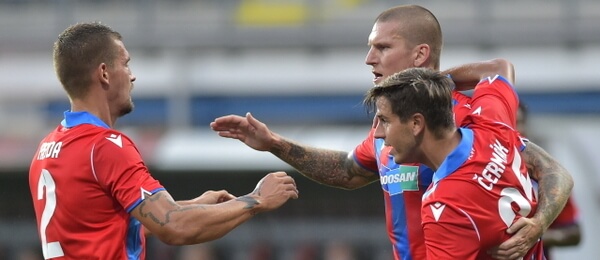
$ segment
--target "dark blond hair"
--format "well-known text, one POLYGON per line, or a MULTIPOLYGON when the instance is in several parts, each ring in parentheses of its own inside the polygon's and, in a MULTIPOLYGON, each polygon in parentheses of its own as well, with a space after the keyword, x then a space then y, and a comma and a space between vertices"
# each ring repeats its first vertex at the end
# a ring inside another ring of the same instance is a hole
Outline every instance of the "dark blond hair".
POLYGON ((80 23, 70 26, 61 33, 54 45, 53 55, 55 71, 60 82, 70 98, 78 98, 84 96, 87 92, 92 79, 91 73, 102 63, 112 66, 118 54, 117 45, 113 42, 122 38, 120 34, 109 27, 98 22, 80 23))

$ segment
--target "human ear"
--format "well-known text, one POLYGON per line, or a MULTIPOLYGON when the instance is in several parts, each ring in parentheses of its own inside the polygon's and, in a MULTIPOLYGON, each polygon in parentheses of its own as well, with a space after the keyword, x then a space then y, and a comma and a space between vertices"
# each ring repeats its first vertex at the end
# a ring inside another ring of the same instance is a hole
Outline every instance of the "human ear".
POLYGON ((96 74, 98 78, 102 85, 108 85, 109 83, 109 77, 108 68, 105 63, 101 63, 97 68, 96 70, 96 74))
POLYGON ((413 65, 416 67, 423 67, 423 64, 425 64, 429 58, 430 54, 430 46, 427 44, 420 44, 415 47, 415 55, 413 65))
POLYGON ((411 123, 412 131, 414 136, 417 136, 423 132, 426 127, 426 123, 424 118, 422 114, 418 113, 415 113, 411 118, 411 123))

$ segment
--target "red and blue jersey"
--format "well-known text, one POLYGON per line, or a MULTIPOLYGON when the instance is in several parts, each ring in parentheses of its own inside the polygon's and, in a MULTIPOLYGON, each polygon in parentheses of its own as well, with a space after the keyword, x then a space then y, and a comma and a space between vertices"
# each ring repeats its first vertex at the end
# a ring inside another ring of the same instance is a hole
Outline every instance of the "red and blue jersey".
POLYGON ((86 112, 65 112, 65 118, 59 126, 42 140, 32 161, 29 174, 29 183, 37 221, 44 259, 145 259, 145 239, 141 223, 130 215, 130 211, 138 205, 147 196, 165 189, 162 185, 151 176, 136 147, 130 139, 122 133, 112 129, 98 118, 86 112))
MULTIPOLYGON (((510 83, 500 76, 481 81, 476 88, 471 103, 471 115, 467 116, 460 124, 464 128, 459 128, 462 138, 459 144, 446 158, 434 174, 432 184, 423 197, 422 210, 423 229, 427 251, 427 259, 492 259, 487 250, 502 243, 511 237, 506 232, 507 228, 520 218, 533 216, 537 207, 537 192, 519 152, 525 148, 525 143, 518 132, 512 129, 516 122, 516 110, 519 102, 510 83)), ((544 259, 542 244, 539 240, 523 259, 544 259)))
MULTIPOLYGON (((390 240, 393 246, 393 255, 395 260, 425 259, 425 246, 421 221, 421 204, 423 193, 431 183, 433 171, 424 165, 412 164, 399 165, 395 163, 393 157, 389 153, 392 147, 385 147, 383 139, 374 138, 374 127, 366 139, 354 149, 353 154, 355 161, 363 167, 379 174, 384 200, 386 219, 386 229, 390 240)), ((459 92, 454 92, 453 96, 455 115, 455 120, 462 120, 470 110, 469 97, 459 92)))

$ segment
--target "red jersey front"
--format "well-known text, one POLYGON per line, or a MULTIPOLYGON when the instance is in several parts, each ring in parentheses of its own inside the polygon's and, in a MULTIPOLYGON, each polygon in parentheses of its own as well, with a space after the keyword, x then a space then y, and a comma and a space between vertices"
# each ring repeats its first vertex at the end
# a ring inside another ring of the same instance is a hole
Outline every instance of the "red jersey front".
POLYGON ((65 112, 65 120, 52 132, 42 140, 32 161, 29 174, 29 183, 38 225, 44 259, 144 259, 145 253, 144 249, 145 241, 141 224, 128 213, 147 196, 164 189, 158 181, 151 177, 137 149, 131 140, 123 134, 110 128, 97 118, 86 112, 65 112))
MULTIPOLYGON (((518 132, 511 127, 515 125, 515 114, 518 103, 512 86, 501 76, 484 80, 477 86, 471 104, 473 114, 468 116, 460 123, 467 128, 459 128, 462 138, 461 142, 445 159, 433 176, 433 183, 423 197, 422 217, 428 259, 492 259, 487 250, 510 238, 505 230, 521 217, 531 217, 535 213, 537 205, 536 191, 520 154, 525 145, 518 132)), ((527 254, 524 259, 544 259, 540 240, 527 254)))
MULTIPOLYGON (((392 147, 384 145, 383 139, 378 139, 373 136, 375 128, 373 128, 366 139, 354 149, 353 154, 355 161, 363 167, 371 171, 379 173, 380 183, 383 191, 386 219, 386 230, 393 247, 393 258, 397 260, 425 259, 425 246, 421 224, 421 203, 423 194, 431 182, 433 171, 424 165, 413 164, 401 165, 395 163, 393 157, 389 153, 392 147)), ((454 90, 453 97, 455 120, 461 120, 470 113, 469 97, 454 90)))

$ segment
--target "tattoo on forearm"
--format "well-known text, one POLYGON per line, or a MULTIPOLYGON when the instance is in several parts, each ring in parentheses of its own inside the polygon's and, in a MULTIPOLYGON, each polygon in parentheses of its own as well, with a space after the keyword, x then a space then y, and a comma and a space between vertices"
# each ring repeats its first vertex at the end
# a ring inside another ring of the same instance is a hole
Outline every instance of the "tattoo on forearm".
POLYGON ((302 174, 307 177, 322 184, 334 186, 342 186, 350 181, 353 177, 360 176, 365 178, 371 181, 375 179, 375 175, 361 168, 356 168, 346 152, 325 150, 320 149, 306 148, 291 142, 282 142, 282 146, 274 147, 271 152, 278 157, 292 166, 302 174))
POLYGON ((558 216, 568 199, 572 186, 572 180, 567 170, 552 158, 548 153, 538 146, 530 142, 524 152, 525 152, 527 160, 527 169, 534 179, 538 180, 539 188, 538 212, 546 221, 548 226, 558 216))
POLYGON ((170 198, 161 193, 157 193, 145 199, 140 205, 138 211, 141 216, 150 219, 161 226, 163 226, 169 223, 171 218, 172 214, 198 208, 202 209, 206 208, 201 205, 190 205, 182 206, 178 204, 170 198), (151 203, 154 203, 160 200, 164 200, 166 199, 168 203, 172 205, 174 209, 169 210, 162 216, 154 213, 148 210, 146 210, 146 206, 151 203))
POLYGON ((246 206, 244 206, 244 209, 251 209, 255 207, 255 206, 259 204, 259 203, 255 198, 248 196, 243 196, 236 199, 238 201, 245 202, 246 204, 246 206))

